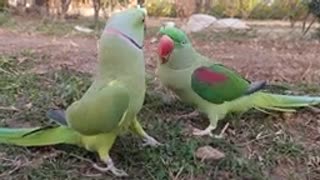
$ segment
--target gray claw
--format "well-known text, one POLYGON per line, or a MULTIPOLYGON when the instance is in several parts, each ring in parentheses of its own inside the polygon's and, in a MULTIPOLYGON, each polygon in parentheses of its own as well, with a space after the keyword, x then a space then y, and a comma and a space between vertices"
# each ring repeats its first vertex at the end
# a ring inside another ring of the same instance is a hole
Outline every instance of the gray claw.
POLYGON ((105 163, 107 164, 107 167, 102 167, 96 164, 93 164, 93 167, 99 171, 102 172, 108 172, 108 171, 112 172, 115 176, 120 177, 125 177, 129 175, 125 172, 125 171, 121 169, 117 169, 114 165, 112 160, 111 159, 110 157, 105 163))
POLYGON ((152 137, 150 136, 146 136, 144 139, 145 143, 142 144, 143 147, 148 146, 154 147, 164 145, 162 144, 156 140, 152 137))

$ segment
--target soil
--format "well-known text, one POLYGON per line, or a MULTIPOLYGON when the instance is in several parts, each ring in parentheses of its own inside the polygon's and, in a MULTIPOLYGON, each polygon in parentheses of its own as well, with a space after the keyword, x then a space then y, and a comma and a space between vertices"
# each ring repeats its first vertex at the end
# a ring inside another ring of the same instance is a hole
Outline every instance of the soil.
MULTIPOLYGON (((239 40, 210 41, 206 41, 199 39, 194 39, 193 42, 195 48, 208 57, 216 59, 237 70, 251 80, 259 80, 264 79, 270 81, 283 81, 292 83, 303 81, 311 83, 319 82, 320 78, 320 40, 303 40, 299 39, 291 40, 282 39, 282 40, 264 37, 258 38, 251 38, 239 40)), ((59 68, 62 64, 78 70, 88 72, 93 72, 95 68, 97 54, 96 41, 97 39, 93 37, 75 36, 60 37, 54 36, 48 36, 37 33, 19 33, 0 28, 0 53, 10 53, 29 50, 47 57, 42 59, 35 71, 40 73, 50 68, 59 68)), ((145 49, 146 55, 146 60, 150 67, 155 67, 156 56, 155 51, 156 47, 156 43, 150 43, 151 37, 147 37, 145 49)), ((148 20, 149 26, 153 26, 157 24, 158 19, 148 20)), ((269 28, 271 33, 273 28, 269 28)))

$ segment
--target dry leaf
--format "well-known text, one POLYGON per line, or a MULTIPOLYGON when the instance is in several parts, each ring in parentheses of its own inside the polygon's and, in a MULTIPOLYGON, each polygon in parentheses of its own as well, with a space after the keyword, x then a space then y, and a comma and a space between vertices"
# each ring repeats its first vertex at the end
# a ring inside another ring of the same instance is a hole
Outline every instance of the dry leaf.
POLYGON ((283 112, 281 115, 283 119, 287 120, 291 119, 294 115, 294 113, 290 112, 283 112))
POLYGON ((201 161, 208 159, 209 160, 219 160, 225 157, 225 154, 222 152, 210 146, 204 146, 199 148, 198 148, 195 154, 197 158, 201 159, 201 161))
POLYGON ((320 113, 320 108, 315 107, 311 106, 309 107, 312 112, 316 113, 320 113))
POLYGON ((31 109, 33 104, 31 102, 27 104, 24 106, 28 109, 31 109))
POLYGON ((307 164, 309 167, 316 169, 320 169, 320 156, 310 156, 308 161, 307 164))
POLYGON ((18 62, 18 65, 22 63, 27 60, 29 59, 26 57, 19 57, 17 58, 18 62))
POLYGON ((151 37, 150 43, 152 44, 157 42, 159 40, 155 37, 153 37, 152 39, 151 37))

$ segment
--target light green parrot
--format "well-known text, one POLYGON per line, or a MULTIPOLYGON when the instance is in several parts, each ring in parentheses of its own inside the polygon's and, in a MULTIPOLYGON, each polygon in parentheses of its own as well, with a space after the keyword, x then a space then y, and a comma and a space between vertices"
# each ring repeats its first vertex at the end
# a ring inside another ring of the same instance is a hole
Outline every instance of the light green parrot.
POLYGON ((97 74, 91 86, 80 100, 76 101, 69 106, 65 112, 62 110, 51 110, 47 112, 48 117, 58 123, 57 125, 48 127, 25 128, 21 129, 0 128, 0 143, 13 144, 23 146, 39 146, 63 143, 77 145, 93 152, 97 152, 100 158, 106 164, 106 168, 93 164, 95 168, 103 172, 111 171, 116 176, 127 176, 126 172, 115 167, 113 161, 109 155, 109 151, 115 141, 116 137, 126 132, 130 131, 144 139, 146 145, 156 146, 161 144, 145 132, 138 121, 137 115, 142 107, 144 101, 146 85, 145 84, 145 70, 143 48, 146 12, 144 8, 134 8, 114 14, 108 21, 106 25, 99 41, 98 56, 99 61, 97 74))
MULTIPOLYGON (((205 113, 208 117, 210 121, 210 125, 204 130, 195 129, 193 134, 199 136, 208 135, 213 136, 211 131, 215 129, 219 120, 224 118, 230 112, 244 112, 252 108, 266 112, 266 110, 275 110, 287 112, 296 111, 292 108, 313 105, 320 103, 320 97, 280 95, 268 93, 262 91, 266 85, 265 81, 255 82, 251 82, 241 77, 238 73, 219 63, 201 55, 193 48, 191 43, 186 34, 181 30, 171 25, 165 25, 160 29, 159 34, 162 35, 159 41, 157 51, 159 58, 158 68, 156 73, 162 84, 175 93, 182 101, 190 104, 196 106, 199 111, 205 113)), ((222 137, 216 135, 214 137, 222 137)))

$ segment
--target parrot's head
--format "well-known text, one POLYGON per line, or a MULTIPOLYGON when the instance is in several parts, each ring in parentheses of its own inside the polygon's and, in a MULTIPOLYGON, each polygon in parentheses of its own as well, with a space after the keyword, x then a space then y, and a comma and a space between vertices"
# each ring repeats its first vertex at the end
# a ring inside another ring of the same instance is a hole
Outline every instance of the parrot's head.
POLYGON ((140 49, 144 48, 143 47, 144 36, 146 28, 145 23, 145 19, 147 15, 147 12, 145 8, 144 8, 136 7, 138 8, 134 8, 119 12, 111 16, 107 23, 104 31, 105 31, 106 35, 109 34, 113 34, 120 36, 125 39, 133 45, 140 49))
POLYGON ((185 32, 171 25, 168 25, 160 28, 159 35, 160 33, 161 37, 158 44, 158 48, 157 52, 161 62, 159 63, 164 64, 171 60, 170 59, 171 55, 175 52, 173 51, 178 51, 185 48, 189 48, 192 46, 191 45, 190 41, 185 32))

